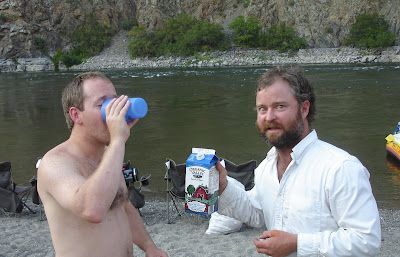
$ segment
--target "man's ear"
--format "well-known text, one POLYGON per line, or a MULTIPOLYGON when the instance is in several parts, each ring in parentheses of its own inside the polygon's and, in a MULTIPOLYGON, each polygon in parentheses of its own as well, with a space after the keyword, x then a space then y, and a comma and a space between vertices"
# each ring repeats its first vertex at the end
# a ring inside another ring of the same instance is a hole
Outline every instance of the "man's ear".
POLYGON ((310 107, 310 102, 308 100, 304 100, 306 101, 302 102, 301 107, 301 113, 303 118, 306 118, 308 116, 310 107))
POLYGON ((82 124, 82 119, 81 121, 80 113, 81 113, 79 109, 75 107, 70 107, 69 111, 69 115, 74 124, 82 124))

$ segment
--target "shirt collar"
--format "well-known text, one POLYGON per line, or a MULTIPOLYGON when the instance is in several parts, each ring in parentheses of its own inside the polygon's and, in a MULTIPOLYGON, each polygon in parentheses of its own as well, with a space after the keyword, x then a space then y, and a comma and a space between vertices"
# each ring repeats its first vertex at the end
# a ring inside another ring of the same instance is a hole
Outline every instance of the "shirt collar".
POLYGON ((317 134, 315 130, 312 130, 309 134, 298 143, 292 150, 291 156, 293 160, 297 163, 301 158, 304 154, 307 147, 318 140, 318 138, 317 134))
MULTIPOLYGON (((309 134, 298 143, 292 150, 291 156, 293 161, 298 162, 304 154, 305 151, 308 146, 315 142, 318 138, 317 134, 315 130, 312 130, 309 134)), ((267 159, 272 159, 277 157, 277 151, 275 147, 272 147, 267 154, 267 159)))

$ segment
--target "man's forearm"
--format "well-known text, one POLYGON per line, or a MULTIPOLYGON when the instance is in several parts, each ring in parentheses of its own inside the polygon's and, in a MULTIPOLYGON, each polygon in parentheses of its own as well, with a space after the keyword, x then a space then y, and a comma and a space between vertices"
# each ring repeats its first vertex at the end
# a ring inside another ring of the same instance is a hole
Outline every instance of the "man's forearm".
POLYGON ((132 236, 132 242, 145 252, 149 247, 156 247, 154 243, 150 237, 144 226, 143 221, 137 209, 129 202, 127 202, 125 208, 127 212, 129 219, 129 223, 132 236))
POLYGON ((92 175, 81 185, 77 194, 80 194, 78 205, 80 205, 83 215, 89 217, 89 220, 93 219, 96 222, 101 222, 102 218, 105 216, 111 205, 120 186, 123 179, 121 170, 124 156, 125 147, 125 143, 119 143, 117 144, 111 145, 107 148, 99 165, 92 175))
POLYGON ((257 227, 261 227, 265 225, 263 214, 261 210, 254 207, 250 201, 245 190, 240 189, 228 182, 228 183, 224 191, 221 195, 219 199, 219 213, 239 220, 245 223, 250 226, 257 227))

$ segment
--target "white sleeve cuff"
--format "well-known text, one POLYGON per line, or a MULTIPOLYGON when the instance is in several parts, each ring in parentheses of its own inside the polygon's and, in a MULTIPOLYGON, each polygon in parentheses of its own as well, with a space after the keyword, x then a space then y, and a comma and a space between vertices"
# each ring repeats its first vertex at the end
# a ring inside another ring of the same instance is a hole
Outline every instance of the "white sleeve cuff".
POLYGON ((303 233, 299 233, 298 235, 297 244, 297 256, 301 257, 302 256, 324 256, 322 255, 321 255, 319 250, 320 246, 320 233, 307 234, 303 233))

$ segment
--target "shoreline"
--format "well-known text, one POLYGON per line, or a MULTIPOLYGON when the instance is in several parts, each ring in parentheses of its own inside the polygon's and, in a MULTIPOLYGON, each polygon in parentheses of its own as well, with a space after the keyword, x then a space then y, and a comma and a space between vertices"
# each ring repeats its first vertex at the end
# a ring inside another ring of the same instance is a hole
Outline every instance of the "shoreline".
MULTIPOLYGON (((319 48, 301 49, 295 53, 282 53, 272 50, 248 49, 232 49, 225 51, 217 51, 200 53, 195 56, 183 57, 165 57, 139 58, 131 59, 128 48, 129 39, 126 31, 120 31, 113 38, 109 47, 105 48, 99 55, 89 58, 81 64, 73 66, 69 69, 60 64, 60 71, 75 71, 96 70, 119 69, 150 68, 172 68, 211 67, 252 66, 296 64, 356 64, 379 63, 400 63, 400 46, 396 46, 380 49, 360 49, 348 47, 332 48, 319 48)), ((33 58, 0 59, 0 73, 5 72, 33 72, 54 71, 54 66, 50 58, 46 57, 33 58)))
MULTIPOLYGON (((228 235, 206 235, 205 232, 208 226, 208 221, 194 217, 181 217, 174 219, 174 223, 167 225, 167 218, 165 214, 166 206, 166 201, 157 197, 155 198, 146 196, 146 205, 140 210, 147 229, 157 246, 166 251, 170 257, 182 256, 199 257, 224 256, 229 257, 244 256, 248 257, 259 256, 265 256, 257 253, 253 244, 252 240, 258 237, 264 229, 244 227, 238 232, 232 233, 228 235)), ((0 230, 2 231, 0 249, 0 256, 15 257, 24 256, 47 257, 54 256, 54 252, 50 236, 48 225, 46 220, 40 220, 39 207, 28 202, 28 205, 38 212, 34 214, 29 213, 26 208, 19 214, 4 213, 0 211, 0 230)), ((382 245, 379 257, 384 257, 395 256, 400 250, 400 209, 378 209, 381 217, 382 235, 382 245)), ((134 246, 134 255, 141 257, 145 256, 141 250, 134 246)))

